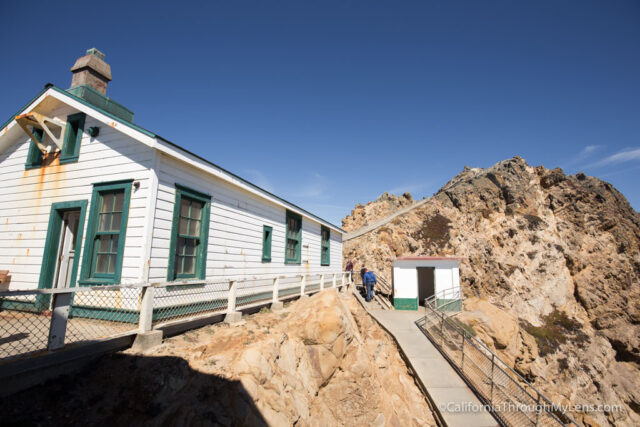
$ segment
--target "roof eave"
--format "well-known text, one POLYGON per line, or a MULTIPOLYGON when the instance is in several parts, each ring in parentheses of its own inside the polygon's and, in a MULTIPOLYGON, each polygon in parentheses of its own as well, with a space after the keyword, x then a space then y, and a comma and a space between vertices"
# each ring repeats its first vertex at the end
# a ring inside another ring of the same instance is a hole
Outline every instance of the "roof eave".
MULTIPOLYGON (((160 144, 151 143, 150 138, 157 141, 161 141, 206 164, 241 182, 257 191, 259 195, 268 199, 273 198, 286 208, 313 219, 318 222, 342 234, 347 234, 344 230, 337 226, 286 200, 262 188, 239 176, 200 156, 184 148, 179 145, 148 130, 118 117, 93 105, 82 99, 48 82, 44 88, 19 111, 15 114, 0 127, 0 133, 14 121, 15 117, 23 113, 36 101, 50 90, 54 92, 65 96, 76 102, 80 103, 83 107, 88 108, 112 120, 125 126, 134 131, 134 132, 127 132, 130 136, 156 149, 160 149, 160 144), (142 135, 136 136, 135 132, 142 135)), ((165 153, 174 156, 170 152, 165 153)), ((109 120, 102 120, 106 123, 109 120)))

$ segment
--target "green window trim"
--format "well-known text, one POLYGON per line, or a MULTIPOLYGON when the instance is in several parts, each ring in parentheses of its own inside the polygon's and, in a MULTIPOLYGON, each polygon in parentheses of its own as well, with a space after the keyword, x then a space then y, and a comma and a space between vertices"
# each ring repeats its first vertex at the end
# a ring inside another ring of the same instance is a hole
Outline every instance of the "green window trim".
POLYGON ((206 264, 210 218, 210 212, 211 196, 199 192, 180 185, 176 183, 176 193, 172 223, 172 227, 169 254, 169 260, 167 276, 167 281, 190 279, 204 279, 206 275, 206 264), (193 273, 186 273, 178 271, 185 268, 185 258, 194 258, 193 273), (194 254, 187 254, 188 247, 187 240, 196 246, 194 254), (176 261, 178 249, 182 249, 182 265, 177 265, 176 261), (180 234, 180 221, 186 224, 187 232, 180 234), (193 216, 194 206, 200 209, 199 219, 193 216), (194 234, 190 232, 192 224, 197 224, 198 232, 194 234), (186 214, 182 212, 183 200, 186 202, 184 208, 188 210, 186 214), (193 202, 203 204, 198 206, 193 202), (179 244, 181 239, 183 243, 179 244))
POLYGON ((94 184, 84 249, 82 264, 80 285, 89 285, 116 284, 120 283, 124 251, 133 178, 128 180, 99 183, 94 184), (105 272, 96 272, 96 266, 99 256, 107 257, 108 261, 105 272), (101 215, 108 216, 109 230, 98 230, 104 225, 101 215), (118 194, 123 194, 121 211, 116 208, 118 194), (109 269, 113 257, 115 257, 113 271, 109 273, 109 269), (108 205, 102 213, 103 203, 106 198, 108 205), (101 246, 103 241, 109 243, 106 249, 101 246), (114 220, 120 215, 120 221, 114 220), (112 244, 117 239, 117 245, 112 244), (112 228, 117 225, 117 230, 112 228))
POLYGON ((324 226, 321 226, 321 266, 330 266, 330 229, 324 226))
MULTIPOLYGON (((43 154, 34 141, 30 139, 25 169, 29 169, 38 168, 42 166, 43 160, 43 154)), ((32 131, 33 135, 37 137, 40 143, 42 142, 44 135, 44 130, 37 128, 33 128, 32 131)))
POLYGON ((60 156, 60 164, 72 163, 78 161, 81 142, 86 116, 83 112, 67 116, 67 123, 65 132, 65 136, 60 156))
POLYGON ((263 235, 262 258, 262 262, 271 262, 271 250, 273 227, 265 225, 263 227, 263 235))
POLYGON ((301 251, 302 241, 301 237, 302 227, 302 216, 287 210, 286 213, 286 222, 285 245, 285 264, 301 264, 301 251))

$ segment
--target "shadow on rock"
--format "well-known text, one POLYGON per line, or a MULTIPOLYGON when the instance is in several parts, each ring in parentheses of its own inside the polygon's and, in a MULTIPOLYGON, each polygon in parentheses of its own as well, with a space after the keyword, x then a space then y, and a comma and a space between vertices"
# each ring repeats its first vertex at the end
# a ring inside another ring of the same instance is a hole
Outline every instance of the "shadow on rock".
POLYGON ((101 357, 80 372, 64 376, 6 398, 0 402, 0 424, 5 425, 99 425, 103 424, 118 425, 249 425, 263 426, 267 425, 253 401, 240 382, 226 379, 216 375, 206 374, 192 369, 184 359, 176 357, 153 357, 118 353, 101 357))

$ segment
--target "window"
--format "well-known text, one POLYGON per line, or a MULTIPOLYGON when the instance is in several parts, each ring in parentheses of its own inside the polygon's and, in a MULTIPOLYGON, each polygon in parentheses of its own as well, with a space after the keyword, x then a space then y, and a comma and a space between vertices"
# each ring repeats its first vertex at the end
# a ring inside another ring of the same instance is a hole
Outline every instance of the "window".
POLYGON ((70 163, 78 161, 80 148, 84 125, 86 115, 83 113, 79 113, 68 116, 65 135, 60 157, 60 164, 70 163))
POLYGON ((321 265, 326 266, 330 265, 330 231, 326 226, 321 226, 321 265))
POLYGON ((92 196, 87 236, 85 243, 81 278, 81 284, 116 284, 120 282, 121 272, 131 192, 132 180, 95 184, 92 196))
MULTIPOLYGON (((30 140, 29 146, 25 168, 28 169, 40 167, 42 165, 43 157, 42 152, 33 140, 30 140)), ((44 130, 37 128, 32 128, 32 134, 37 138, 39 142, 42 142, 44 135, 44 130)))
POLYGON ((271 262, 271 253, 272 231, 272 227, 265 225, 263 227, 263 235, 262 258, 262 262, 271 262))
POLYGON ((176 192, 170 248, 168 275, 168 280, 185 279, 204 279, 206 274, 206 261, 209 223, 210 219, 210 196, 176 185, 176 192))
POLYGON ((297 264, 301 264, 301 229, 302 219, 300 215, 287 211, 286 214, 286 228, 285 263, 297 264))

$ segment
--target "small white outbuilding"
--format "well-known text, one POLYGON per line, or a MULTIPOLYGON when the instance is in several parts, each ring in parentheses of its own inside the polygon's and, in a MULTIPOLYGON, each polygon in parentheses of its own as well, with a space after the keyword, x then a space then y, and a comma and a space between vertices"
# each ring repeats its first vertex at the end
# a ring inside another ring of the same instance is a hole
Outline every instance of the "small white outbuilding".
POLYGON ((418 310, 418 305, 424 304, 424 299, 437 295, 437 306, 443 306, 449 310, 459 310, 461 305, 461 298, 459 274, 459 258, 453 257, 427 256, 403 256, 395 259, 393 266, 393 294, 394 308, 398 310, 418 310), (457 300, 458 302, 453 302, 449 300, 457 300))

